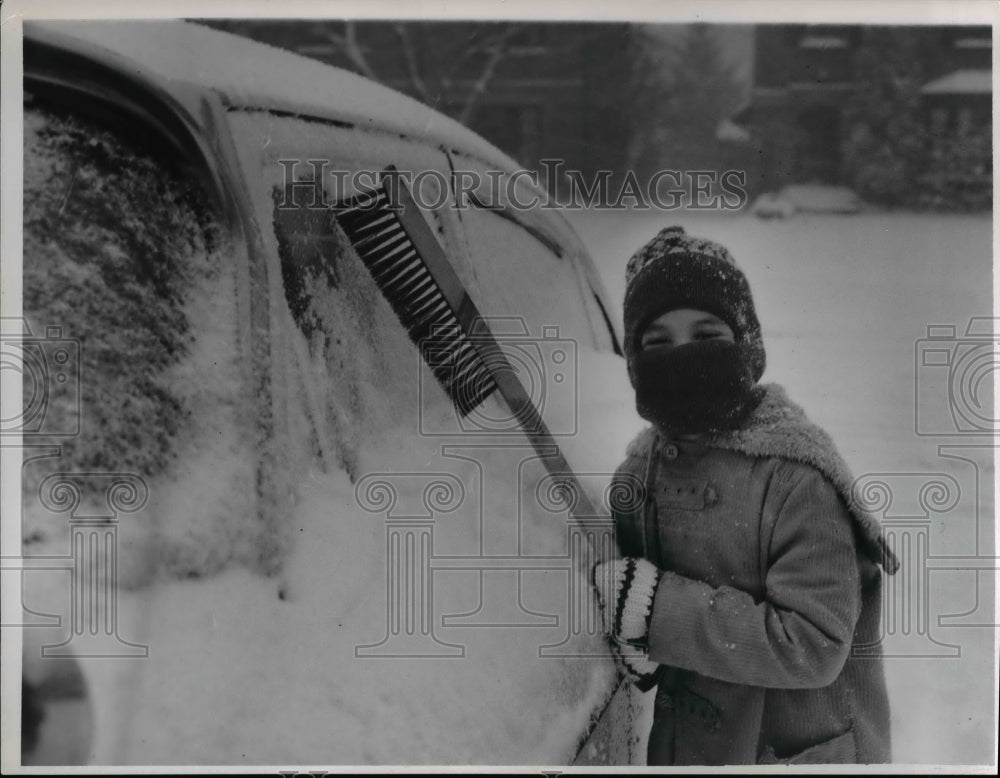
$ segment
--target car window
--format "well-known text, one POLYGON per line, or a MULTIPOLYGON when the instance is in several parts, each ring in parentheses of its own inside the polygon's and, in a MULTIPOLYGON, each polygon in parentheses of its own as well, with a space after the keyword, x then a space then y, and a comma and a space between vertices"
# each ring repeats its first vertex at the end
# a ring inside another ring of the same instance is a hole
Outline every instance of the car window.
POLYGON ((529 318, 530 327, 539 337, 543 327, 556 328, 561 336, 571 338, 584 347, 594 348, 596 344, 580 290, 580 279, 571 258, 557 255, 551 246, 532 233, 505 211, 471 207, 461 213, 476 278, 473 289, 485 315, 499 317, 509 316, 516 311, 529 318))
MULTIPOLYGON (((353 480, 359 476, 359 450, 393 429, 416 431, 421 367, 417 350, 336 222, 331 208, 312 208, 278 185, 272 189, 274 231, 280 262, 283 295, 292 324, 289 328, 291 374, 301 405, 311 416, 309 428, 314 451, 330 470, 343 469, 353 480)), ((435 406, 447 404, 447 398, 428 384, 424 402, 435 406)))
MULTIPOLYGON (((32 332, 28 345, 42 361, 42 373, 24 372, 26 395, 46 390, 44 407, 25 425, 33 428, 28 442, 58 445, 58 459, 25 466, 25 505, 37 504, 41 483, 51 470, 134 474, 153 494, 143 514, 132 523, 161 545, 160 560, 176 575, 203 575, 230 560, 233 549, 207 548, 192 536, 193 528, 207 516, 231 528, 253 513, 255 455, 251 421, 244 412, 248 399, 243 346, 238 331, 235 273, 228 255, 228 238, 213 204, 151 136, 121 135, 104 119, 98 124, 78 115, 61 114, 48 100, 25 106, 24 324, 32 332), (59 364, 51 341, 63 339, 80 362, 59 364), (213 479, 197 476, 207 462, 217 463, 213 479)), ((96 476, 80 481, 86 497, 101 501, 107 484, 96 476)), ((38 527, 36 535, 48 537, 56 528, 38 527)))
POLYGON ((533 188, 525 175, 501 175, 485 166, 481 161, 456 152, 451 159, 454 170, 456 196, 464 206, 456 211, 468 229, 475 230, 479 235, 469 241, 469 259, 477 267, 510 270, 508 284, 524 302, 531 302, 536 315, 547 320, 545 326, 558 327, 572 336, 579 347, 620 354, 614 329, 590 282, 581 247, 571 238, 563 245, 552 235, 562 233, 556 212, 537 205, 545 202, 539 190, 533 188), (550 287, 558 290, 558 295, 551 295, 547 305, 539 300, 550 287), (546 215, 556 223, 546 223, 546 215))
MULTIPOLYGON (((314 122, 277 117, 264 112, 244 112, 232 117, 239 136, 241 153, 250 175, 262 182, 254 200, 268 226, 263 237, 278 259, 275 275, 281 278, 280 292, 291 323, 275 322, 275 337, 288 338, 275 350, 294 391, 314 418, 297 422, 310 424, 307 436, 315 453, 335 468, 342 467, 354 478, 358 450, 388 434, 421 434, 422 424, 429 419, 455 433, 463 431, 450 400, 428 372, 413 341, 333 217, 332 206, 358 193, 355 175, 366 174, 365 185, 370 185, 372 175, 392 164, 408 171, 433 171, 447 187, 447 160, 439 150, 401 139, 314 122), (308 184, 316 179, 319 170, 324 191, 317 197, 308 184)), ((467 257, 467 241, 451 208, 425 210, 423 215, 463 284, 473 288, 476 270, 467 257)), ((498 396, 487 398, 488 413, 504 415, 498 396)))
MULTIPOLYGON (((63 382, 47 388, 55 390, 44 408, 25 422, 29 432, 41 435, 51 431, 59 439, 68 462, 83 469, 119 464, 149 476, 162 470, 172 457, 180 420, 175 412, 183 402, 175 387, 168 386, 161 373, 180 359, 189 346, 192 325, 183 305, 191 289, 219 273, 209 236, 199 221, 204 216, 190 206, 187 193, 164 177, 164 167, 102 127, 29 105, 25 112, 24 312, 34 337, 44 337, 47 328, 61 328, 65 337, 79 339, 81 365, 66 365, 66 376, 85 377, 79 386, 87 412, 81 413, 74 391, 60 391, 63 382), (60 435, 79 428, 80 435, 60 435)), ((25 382, 40 377, 28 371, 25 382)))

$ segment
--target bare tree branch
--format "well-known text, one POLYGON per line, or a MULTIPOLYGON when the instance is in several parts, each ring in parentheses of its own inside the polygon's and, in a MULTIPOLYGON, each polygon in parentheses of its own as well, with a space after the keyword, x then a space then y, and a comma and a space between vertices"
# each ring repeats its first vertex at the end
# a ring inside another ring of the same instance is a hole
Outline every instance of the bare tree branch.
POLYGON ((469 43, 463 47, 460 53, 450 59, 450 66, 445 70, 441 80, 450 86, 452 82, 452 76, 472 57, 489 52, 494 42, 492 37, 482 37, 482 33, 497 25, 494 23, 486 23, 479 26, 470 36, 469 43))
POLYGON ((400 40, 409 76, 415 90, 425 103, 431 104, 432 98, 422 77, 413 44, 405 24, 401 23, 393 23, 393 29, 400 40))
MULTIPOLYGON (((394 22, 391 27, 399 43, 407 78, 415 95, 426 103, 433 104, 443 96, 453 95, 459 85, 470 80, 462 77, 477 72, 459 105, 456 120, 468 124, 479 105, 501 63, 507 58, 519 56, 513 41, 527 28, 524 23, 483 23, 470 29, 458 40, 452 35, 442 36, 442 29, 429 41, 414 38, 416 28, 412 23, 394 22), (431 41, 437 45, 436 55, 429 63, 419 55, 431 41)), ((354 22, 344 22, 342 34, 326 29, 325 37, 339 49, 354 69, 371 79, 380 81, 367 55, 367 49, 360 40, 354 22)), ((598 37, 600 31, 596 25, 592 30, 582 30, 573 35, 557 35, 544 46, 550 56, 575 49, 598 37)))
POLYGON ((343 35, 328 31, 325 34, 329 41, 340 48, 353 66, 363 75, 375 81, 380 80, 368 61, 363 48, 358 42, 356 29, 353 22, 345 22, 343 35))
POLYGON ((471 118, 497 67, 508 51, 508 42, 517 30, 513 25, 507 25, 495 38, 489 49, 489 56, 479 76, 473 84, 464 101, 461 112, 457 118, 460 123, 467 124, 471 118))

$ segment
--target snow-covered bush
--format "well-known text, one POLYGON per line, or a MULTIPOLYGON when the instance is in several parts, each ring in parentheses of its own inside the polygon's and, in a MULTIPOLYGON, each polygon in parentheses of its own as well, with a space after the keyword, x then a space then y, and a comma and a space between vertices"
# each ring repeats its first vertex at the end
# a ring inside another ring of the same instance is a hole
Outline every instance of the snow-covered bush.
POLYGON ((986 125, 964 135, 954 134, 934 138, 930 144, 929 159, 925 173, 921 176, 918 189, 920 206, 943 211, 989 211, 992 207, 992 142, 990 125, 986 125))

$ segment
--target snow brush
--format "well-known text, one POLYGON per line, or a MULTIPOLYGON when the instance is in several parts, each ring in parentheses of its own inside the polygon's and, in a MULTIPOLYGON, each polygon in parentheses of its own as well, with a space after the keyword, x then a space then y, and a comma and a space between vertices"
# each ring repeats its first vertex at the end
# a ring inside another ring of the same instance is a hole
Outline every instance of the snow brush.
POLYGON ((446 257, 444 251, 419 211, 403 181, 390 168, 382 172, 380 189, 355 196, 334 206, 337 221, 437 379, 463 418, 498 388, 494 377, 468 335, 469 329, 478 314, 446 257), (385 185, 392 181, 392 191, 385 185))
POLYGON ((525 388, 447 258, 443 248, 394 167, 383 170, 377 188, 333 205, 336 220, 417 347, 426 363, 463 418, 498 390, 551 474, 568 493, 579 514, 591 517, 598 516, 525 388))

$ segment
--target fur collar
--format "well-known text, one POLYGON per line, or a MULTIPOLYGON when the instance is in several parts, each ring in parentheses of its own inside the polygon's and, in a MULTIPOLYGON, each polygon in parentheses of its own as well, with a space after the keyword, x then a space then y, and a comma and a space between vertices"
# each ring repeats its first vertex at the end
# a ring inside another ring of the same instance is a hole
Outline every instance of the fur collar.
MULTIPOLYGON (((885 541, 878 519, 854 498, 853 488, 854 478, 828 433, 809 420, 802 408, 792 401, 780 385, 772 383, 761 385, 765 392, 763 400, 740 429, 710 434, 703 440, 708 446, 740 452, 753 457, 775 457, 809 465, 819 470, 834 486, 844 500, 857 524, 867 555, 890 574, 897 572, 899 562, 885 541)), ((627 450, 628 456, 645 458, 657 434, 656 427, 650 426, 640 432, 630 443, 627 450)))

